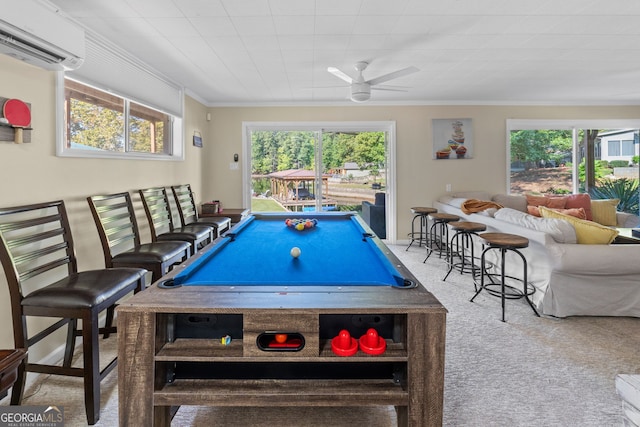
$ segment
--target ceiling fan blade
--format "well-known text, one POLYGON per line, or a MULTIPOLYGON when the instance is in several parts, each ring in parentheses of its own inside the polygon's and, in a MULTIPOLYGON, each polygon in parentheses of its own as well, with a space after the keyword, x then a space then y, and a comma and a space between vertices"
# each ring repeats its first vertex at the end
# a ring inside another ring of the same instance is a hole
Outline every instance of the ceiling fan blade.
POLYGON ((327 70, 330 73, 350 84, 354 81, 353 80, 350 76, 338 69, 334 67, 328 67, 327 70))
POLYGON ((376 85, 390 80, 408 75, 419 71, 418 67, 412 66, 384 75, 378 77, 367 81, 371 86, 376 85))
POLYGON ((408 90, 407 89, 395 88, 389 87, 375 86, 371 86, 371 90, 391 91, 400 92, 408 92, 408 90))

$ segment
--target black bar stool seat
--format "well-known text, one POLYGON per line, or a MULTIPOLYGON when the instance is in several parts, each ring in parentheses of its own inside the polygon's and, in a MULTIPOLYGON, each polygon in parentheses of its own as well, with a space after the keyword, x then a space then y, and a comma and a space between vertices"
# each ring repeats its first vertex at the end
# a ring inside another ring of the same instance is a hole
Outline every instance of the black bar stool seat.
POLYGON ((442 213, 437 213, 428 214, 433 223, 428 234, 429 240, 426 245, 427 251, 427 255, 423 262, 427 261, 433 251, 437 250, 440 258, 444 254, 446 254, 448 260, 448 250, 449 232, 447 224, 455 221, 459 221, 460 217, 454 214, 442 213), (434 244, 438 248, 434 249, 434 244))

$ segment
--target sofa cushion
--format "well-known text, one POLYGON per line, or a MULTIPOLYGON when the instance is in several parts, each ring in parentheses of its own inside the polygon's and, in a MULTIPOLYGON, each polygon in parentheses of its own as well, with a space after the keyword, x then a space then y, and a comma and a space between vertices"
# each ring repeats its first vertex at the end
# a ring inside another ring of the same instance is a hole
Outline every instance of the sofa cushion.
POLYGON ((572 225, 564 221, 557 219, 549 219, 536 217, 514 209, 506 208, 501 208, 494 214, 494 218, 503 221, 517 225, 525 228, 543 232, 549 234, 557 243, 577 243, 576 233, 572 225))
POLYGON ((603 199, 599 200, 591 200, 591 206, 593 221, 606 226, 616 226, 617 222, 616 209, 619 203, 620 199, 603 199))
POLYGON ((501 205, 506 208, 511 208, 523 212, 527 212, 527 201, 524 196, 516 195, 512 195, 496 194, 490 199, 493 201, 501 205))
POLYGON ((566 203, 564 207, 568 209, 571 208, 578 208, 582 207, 585 211, 587 221, 588 220, 592 220, 591 201, 589 194, 583 194, 574 194, 566 196, 566 203))
POLYGON ((548 196, 530 195, 526 195, 527 205, 530 206, 542 206, 550 208, 559 209, 564 209, 566 202, 566 198, 562 196, 548 196))
MULTIPOLYGON (((581 219, 586 219, 586 214, 583 208, 560 209, 550 208, 557 212, 563 213, 581 219)), ((527 206, 527 212, 531 215, 538 217, 541 217, 539 206, 527 206)))
POLYGON ((564 220, 573 225, 577 238, 577 244, 610 244, 618 234, 617 230, 604 226, 592 221, 584 220, 560 213, 544 207, 540 207, 540 211, 543 218, 559 219, 564 220))

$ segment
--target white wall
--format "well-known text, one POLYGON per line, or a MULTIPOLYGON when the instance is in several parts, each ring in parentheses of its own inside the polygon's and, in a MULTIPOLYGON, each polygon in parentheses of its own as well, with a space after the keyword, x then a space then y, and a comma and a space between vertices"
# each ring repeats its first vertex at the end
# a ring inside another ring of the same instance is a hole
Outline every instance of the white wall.
POLYGON ((397 195, 397 239, 404 239, 410 230, 411 217, 410 208, 414 206, 428 206, 445 192, 445 184, 451 184, 453 192, 458 191, 481 189, 493 192, 505 192, 507 175, 506 130, 506 119, 634 119, 640 117, 640 107, 575 107, 529 106, 367 106, 355 105, 346 107, 295 107, 211 108, 212 119, 209 130, 214 143, 204 151, 203 187, 205 198, 218 199, 227 207, 242 207, 242 170, 228 170, 233 153, 242 153, 242 121, 302 122, 325 121, 396 121, 397 195), (433 160, 433 146, 431 121, 438 118, 472 118, 474 131, 474 158, 462 160, 433 160))
MULTIPOLYGON (((68 209, 79 262, 80 269, 103 268, 104 262, 98 235, 86 199, 90 195, 128 191, 133 192, 145 187, 191 183, 196 191, 200 192, 202 169, 202 150, 191 145, 194 130, 200 131, 205 140, 209 139, 205 106, 187 97, 185 101, 185 161, 111 160, 72 158, 60 158, 55 156, 55 73, 30 66, 0 54, 0 96, 7 98, 19 98, 32 105, 32 143, 18 145, 11 142, 0 142, 0 206, 11 206, 63 199, 68 209)), ((0 274, 0 348, 14 348, 7 286, 4 274, 0 274)), ((63 341, 31 351, 31 356, 35 361, 49 352, 63 341)), ((141 225, 146 222, 142 205, 136 192, 133 197, 141 225)), ((32 322, 29 327, 36 330, 42 322, 32 322)), ((148 226, 142 240, 149 241, 148 226)))

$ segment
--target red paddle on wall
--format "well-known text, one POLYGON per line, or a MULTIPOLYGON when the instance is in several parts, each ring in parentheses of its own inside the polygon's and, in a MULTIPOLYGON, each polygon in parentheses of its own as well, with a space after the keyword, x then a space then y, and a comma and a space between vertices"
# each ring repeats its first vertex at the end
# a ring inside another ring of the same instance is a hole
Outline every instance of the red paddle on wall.
POLYGON ((15 137, 14 142, 19 144, 23 142, 23 129, 29 126, 31 121, 31 113, 29 108, 26 103, 18 99, 8 99, 3 106, 3 115, 14 129, 15 137))

